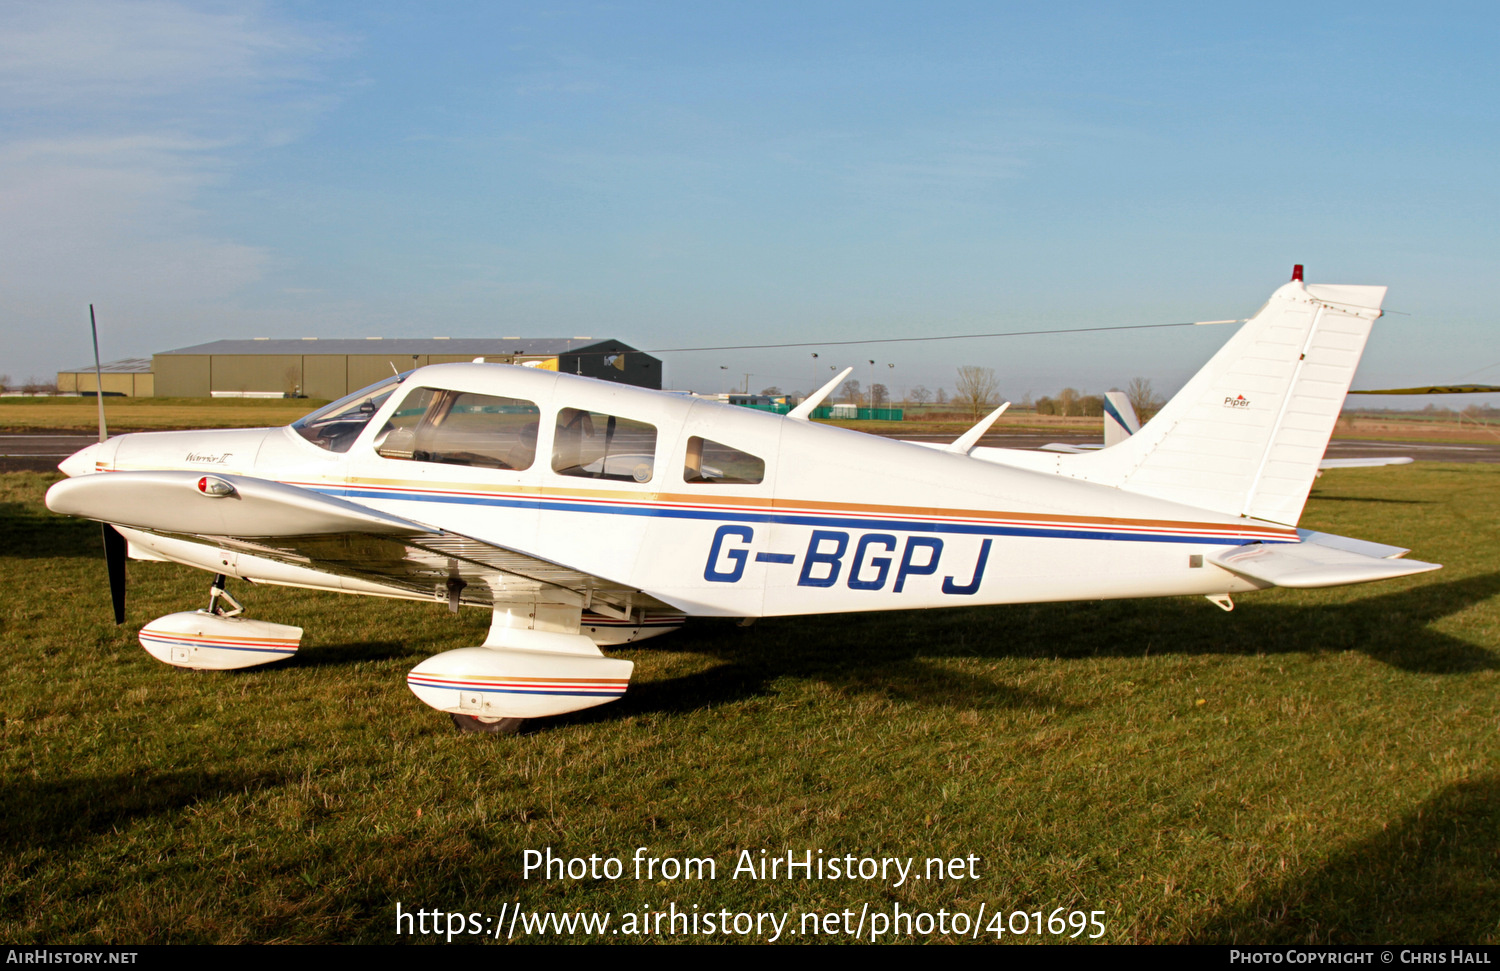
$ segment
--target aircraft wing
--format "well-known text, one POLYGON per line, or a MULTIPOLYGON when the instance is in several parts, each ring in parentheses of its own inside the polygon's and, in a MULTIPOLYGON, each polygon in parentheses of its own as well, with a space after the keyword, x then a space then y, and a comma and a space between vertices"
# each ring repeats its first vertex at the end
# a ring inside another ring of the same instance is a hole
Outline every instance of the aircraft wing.
POLYGON ((1403 456, 1396 457, 1333 458, 1325 458, 1320 461, 1319 471, 1340 468, 1376 467, 1394 465, 1411 464, 1415 460, 1411 457, 1403 456))
POLYGON ((353 577, 427 597, 447 597, 450 580, 462 581, 464 602, 491 603, 508 595, 554 600, 625 618, 633 608, 667 608, 662 602, 633 587, 484 540, 390 515, 349 501, 273 481, 238 475, 206 475, 191 471, 105 472, 63 480, 48 490, 47 505, 53 511, 250 554, 336 576, 353 577))
POLYGON ((1358 583, 1404 576, 1440 569, 1440 565, 1401 558, 1409 551, 1402 548, 1298 529, 1302 542, 1295 544, 1252 544, 1233 547, 1208 557, 1209 561, 1230 571, 1263 582, 1289 588, 1311 588, 1358 583))
POLYGON ((1412 387, 1408 388, 1351 390, 1348 394, 1383 395, 1471 394, 1482 393, 1492 393, 1500 390, 1500 386, 1491 385, 1469 384, 1467 385, 1455 385, 1412 387))

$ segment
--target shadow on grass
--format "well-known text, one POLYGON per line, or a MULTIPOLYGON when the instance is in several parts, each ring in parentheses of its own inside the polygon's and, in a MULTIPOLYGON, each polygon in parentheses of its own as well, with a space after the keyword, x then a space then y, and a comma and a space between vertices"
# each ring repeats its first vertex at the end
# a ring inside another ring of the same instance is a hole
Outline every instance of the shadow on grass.
POLYGON ((1021 605, 957 610, 811 616, 765 620, 745 629, 724 621, 701 621, 640 649, 711 655, 723 662, 706 671, 659 681, 636 681, 621 702, 547 722, 592 722, 651 712, 681 712, 767 694, 773 681, 783 677, 823 681, 843 693, 869 693, 949 707, 1067 709, 1067 702, 936 664, 942 659, 1037 659, 1142 658, 1154 655, 1211 655, 1244 656, 1333 653, 1354 650, 1408 672, 1431 674, 1457 674, 1500 669, 1500 658, 1488 650, 1431 628, 1436 621, 1500 594, 1500 572, 1328 605, 1255 604, 1252 598, 1228 615, 1197 598, 1021 605))
POLYGON ((86 520, 56 516, 23 503, 0 502, 0 554, 7 558, 62 558, 93 557, 99 560, 98 568, 101 578, 105 572, 100 524, 86 520))
POLYGON ((1341 943, 1470 944, 1496 940, 1497 922, 1492 903, 1500 889, 1500 778, 1489 776, 1452 785, 1383 831, 1344 850, 1315 873, 1283 882, 1246 906, 1220 914, 1190 933, 1189 940, 1199 943, 1327 944, 1341 943))
POLYGON ((379 641, 321 645, 308 650, 300 650, 291 661, 277 666, 281 670, 291 671, 342 666, 369 661, 377 661, 409 657, 421 660, 429 655, 400 642, 379 641))
MULTIPOLYGON (((634 683, 613 713, 608 708, 580 713, 579 720, 607 720, 629 714, 691 710, 770 693, 772 683, 781 678, 822 681, 844 694, 873 694, 932 705, 969 709, 1068 709, 1060 700, 932 663, 926 658, 935 653, 903 638, 850 652, 850 639, 840 634, 774 630, 758 642, 751 632, 723 625, 705 625, 707 632, 718 626, 727 636, 706 650, 728 661, 706 671, 662 681, 634 683), (722 650, 738 634, 744 650, 722 650), (797 645, 787 646, 788 632, 797 645)), ((705 651, 704 644, 683 644, 683 650, 705 651)), ((970 657, 974 655, 943 651, 943 656, 970 657)))
POLYGON ((236 792, 265 789, 283 783, 283 776, 271 773, 169 772, 143 771, 105 776, 89 776, 49 781, 7 780, 0 798, 0 848, 9 851, 67 848, 91 836, 103 834, 129 824, 134 819, 174 813, 199 802, 218 799, 236 792))
POLYGON ((1456 674, 1500 669, 1500 658, 1487 649, 1432 629, 1436 622, 1500 595, 1499 572, 1418 586, 1341 603, 1305 605, 1266 602, 1250 594, 1228 615, 1195 598, 1030 605, 996 609, 996 621, 1012 639, 1000 653, 1007 656, 1072 658, 1091 657, 1134 657, 1161 654, 1237 655, 1316 654, 1354 650, 1403 670, 1431 674, 1456 674))

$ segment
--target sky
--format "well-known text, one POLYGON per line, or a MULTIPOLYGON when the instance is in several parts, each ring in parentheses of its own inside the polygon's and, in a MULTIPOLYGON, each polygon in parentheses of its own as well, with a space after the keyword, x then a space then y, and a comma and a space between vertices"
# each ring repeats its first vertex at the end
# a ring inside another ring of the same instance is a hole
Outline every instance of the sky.
MULTIPOLYGON (((1123 387, 1137 375, 1173 391, 1230 335, 1226 326, 838 346, 833 341, 1148 324, 1249 317, 1301 262, 1310 281, 1390 286, 1355 387, 1499 381, 1500 173, 1500 8, 1485 4, 726 3, 217 3, 0 0, 0 371, 17 381, 89 362, 88 304, 97 306, 106 361, 230 337, 614 336, 644 350, 824 341, 828 347, 662 353, 669 388, 806 390, 846 363, 893 389, 953 387, 959 365, 992 366, 1007 398, 1123 387)), ((1368 399, 1406 408, 1427 399, 1368 399)))

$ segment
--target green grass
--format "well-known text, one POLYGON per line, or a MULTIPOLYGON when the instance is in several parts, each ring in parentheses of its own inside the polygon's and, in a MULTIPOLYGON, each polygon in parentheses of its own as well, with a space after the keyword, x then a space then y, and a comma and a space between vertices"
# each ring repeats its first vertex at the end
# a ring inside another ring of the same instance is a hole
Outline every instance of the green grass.
POLYGON ((1105 911, 1110 942, 1496 942, 1500 883, 1500 544, 1500 469, 1420 464, 1396 469, 1338 470, 1320 478, 1303 525, 1409 547, 1445 570, 1401 581, 1320 591, 1270 591, 1242 597, 1227 615, 1199 598, 776 619, 745 628, 709 620, 620 653, 637 664, 625 699, 506 738, 460 735, 404 688, 404 673, 430 653, 480 642, 487 619, 481 612, 236 585, 252 615, 308 629, 295 661, 240 673, 183 672, 150 659, 133 635, 147 619, 201 603, 208 577, 166 564, 132 564, 128 626, 111 625, 96 525, 54 518, 38 505, 48 476, 0 475, 2 602, 0 939, 22 942, 393 941, 395 905, 498 915, 502 906, 611 913, 662 907, 803 912, 871 908, 1105 911), (739 850, 981 857, 978 880, 907 883, 730 880, 739 850), (522 880, 521 852, 550 846, 559 855, 624 857, 626 880, 522 880), (630 880, 627 861, 640 845, 656 856, 714 856, 722 869, 713 883, 630 880))
MULTIPOLYGON (((287 425, 327 402, 314 399, 214 399, 105 397, 106 423, 111 434, 135 431, 198 428, 263 427, 287 425)), ((99 428, 96 399, 89 397, 0 398, 0 432, 72 431, 95 432, 99 428)))

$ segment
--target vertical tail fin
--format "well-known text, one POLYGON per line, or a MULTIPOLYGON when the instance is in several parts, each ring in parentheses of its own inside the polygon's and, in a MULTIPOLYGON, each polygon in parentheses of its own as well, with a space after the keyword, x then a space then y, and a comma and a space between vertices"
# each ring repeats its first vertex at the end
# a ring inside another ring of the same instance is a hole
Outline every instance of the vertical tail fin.
POLYGON ((1387 288, 1378 286, 1305 285, 1296 279, 1277 290, 1267 303, 1143 429, 1114 448, 1072 460, 1098 464, 1083 477, 1111 480, 1121 488, 1227 513, 1294 525, 1299 518, 1387 288))
POLYGON ((1382 286, 1306 285, 1296 276, 1262 307, 1149 423, 1123 441, 1096 452, 1064 455, 976 448, 974 458, 1060 474, 1222 513, 1296 525, 1386 291, 1382 286))

